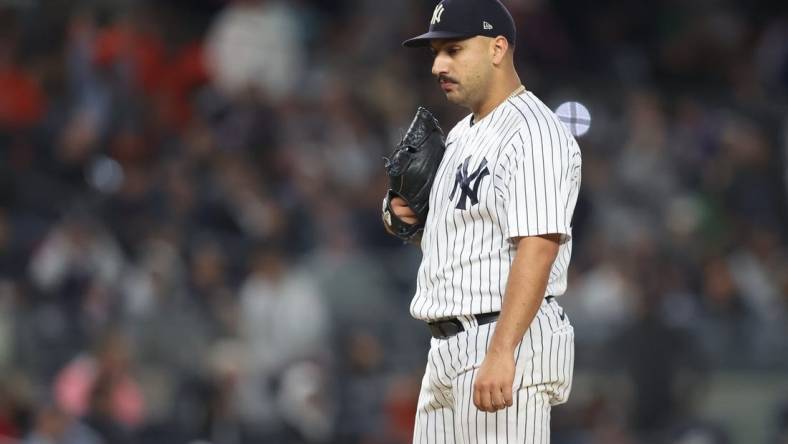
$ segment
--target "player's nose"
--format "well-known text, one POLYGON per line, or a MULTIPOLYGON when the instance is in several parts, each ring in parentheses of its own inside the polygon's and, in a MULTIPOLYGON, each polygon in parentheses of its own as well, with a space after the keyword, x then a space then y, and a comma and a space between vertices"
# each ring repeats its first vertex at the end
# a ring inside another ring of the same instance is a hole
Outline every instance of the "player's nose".
POLYGON ((440 54, 438 54, 434 59, 432 67, 432 74, 437 77, 443 74, 448 74, 448 61, 445 57, 440 54))

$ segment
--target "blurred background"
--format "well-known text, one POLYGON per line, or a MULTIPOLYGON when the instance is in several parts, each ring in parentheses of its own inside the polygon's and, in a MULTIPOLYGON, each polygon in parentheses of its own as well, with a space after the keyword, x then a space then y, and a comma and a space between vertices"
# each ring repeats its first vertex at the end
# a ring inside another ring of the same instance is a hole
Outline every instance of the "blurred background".
MULTIPOLYGON (((85 444, 408 443, 429 339, 427 328, 407 315, 421 253, 384 234, 379 207, 386 185, 381 159, 403 134, 418 104, 432 108, 448 130, 466 111, 448 105, 430 74, 430 53, 401 49, 401 40, 426 30, 434 0, 0 0, 0 443, 85 444)), ((517 62, 524 84, 554 109, 564 101, 579 101, 589 109, 594 123, 583 139, 584 179, 574 221, 575 246, 568 293, 559 299, 576 326, 576 379, 569 403, 553 410, 554 443, 788 443, 788 2, 763 0, 627 1, 601 0, 504 0, 518 23, 517 62)))

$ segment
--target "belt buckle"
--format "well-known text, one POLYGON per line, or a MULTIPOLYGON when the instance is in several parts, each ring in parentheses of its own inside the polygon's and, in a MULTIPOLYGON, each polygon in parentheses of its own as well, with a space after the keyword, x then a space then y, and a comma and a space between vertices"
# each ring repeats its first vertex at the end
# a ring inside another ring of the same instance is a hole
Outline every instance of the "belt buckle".
POLYGON ((448 328, 449 332, 446 332, 446 337, 452 337, 465 330, 461 322, 457 318, 453 318, 444 322, 443 325, 448 328))
POLYGON ((460 332, 464 331, 464 328, 461 322, 455 318, 432 322, 429 325, 434 337, 438 339, 447 339, 456 335, 460 332))

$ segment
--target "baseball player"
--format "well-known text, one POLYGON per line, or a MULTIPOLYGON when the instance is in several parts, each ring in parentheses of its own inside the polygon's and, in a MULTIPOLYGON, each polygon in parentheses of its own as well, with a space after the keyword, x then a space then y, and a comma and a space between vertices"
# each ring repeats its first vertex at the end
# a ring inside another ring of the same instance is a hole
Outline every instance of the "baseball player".
MULTIPOLYGON (((442 0, 433 11, 428 32, 404 42, 404 47, 430 47, 434 57, 432 72, 449 101, 469 109, 472 113, 457 123, 445 139, 445 153, 439 165, 429 195, 429 209, 419 243, 424 255, 418 272, 416 292, 409 310, 414 317, 426 322, 433 336, 418 406, 413 443, 549 443, 550 406, 565 402, 571 389, 574 357, 574 331, 555 298, 565 292, 572 247, 571 222, 581 180, 581 156, 577 142, 552 111, 522 85, 513 63, 515 22, 499 0, 442 0)), ((393 197, 387 202, 393 216, 384 211, 384 220, 394 217, 409 225, 418 221, 404 199, 393 197)))

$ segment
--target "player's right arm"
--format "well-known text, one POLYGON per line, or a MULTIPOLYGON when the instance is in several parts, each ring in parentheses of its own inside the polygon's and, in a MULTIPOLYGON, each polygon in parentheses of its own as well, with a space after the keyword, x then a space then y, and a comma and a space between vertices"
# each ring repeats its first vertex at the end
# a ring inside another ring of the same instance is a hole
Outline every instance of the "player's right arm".
MULTIPOLYGON (((552 268, 561 245, 569 241, 572 235, 571 221, 579 187, 581 159, 574 139, 560 137, 544 139, 541 132, 533 132, 526 126, 526 133, 519 133, 508 149, 511 159, 508 177, 504 180, 507 235, 518 249, 511 266, 498 322, 489 343, 488 351, 474 381, 474 403, 482 411, 493 412, 512 404, 513 384, 515 373, 515 350, 530 326, 545 296, 552 268)), ((537 126, 555 129, 546 134, 561 133, 560 123, 546 120, 537 126)))
POLYGON ((513 240, 518 249, 511 267, 502 306, 495 330, 491 338, 487 353, 474 381, 474 403, 481 411, 494 412, 513 404, 513 387, 515 375, 515 351, 539 310, 548 282, 551 269, 559 250, 560 234, 550 234, 524 237, 513 240))

